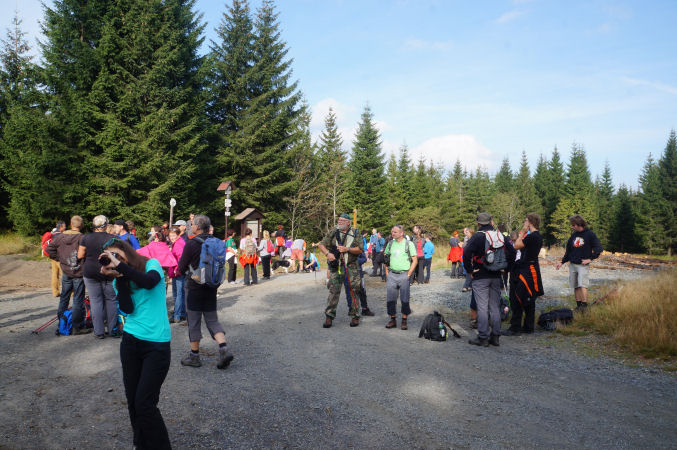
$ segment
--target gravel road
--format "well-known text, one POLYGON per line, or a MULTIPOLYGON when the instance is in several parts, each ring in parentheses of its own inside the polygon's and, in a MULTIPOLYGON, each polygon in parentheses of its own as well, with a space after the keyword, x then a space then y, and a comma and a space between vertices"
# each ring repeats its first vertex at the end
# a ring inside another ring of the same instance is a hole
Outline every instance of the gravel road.
MULTIPOLYGON (((253 287, 225 286, 220 289, 219 309, 235 359, 227 371, 216 370, 217 347, 213 341, 203 340, 201 369, 182 367, 179 362, 188 348, 187 327, 172 325, 172 365, 162 390, 160 405, 174 448, 347 448, 642 448, 674 448, 677 441, 677 376, 652 369, 631 367, 609 358, 583 356, 563 347, 549 344, 546 333, 501 340, 501 347, 479 348, 467 345, 467 337, 436 344, 416 337, 425 314, 441 305, 459 312, 467 310, 468 294, 459 293, 463 281, 449 279, 444 270, 437 270, 428 285, 412 287, 414 313, 410 318, 408 331, 386 329, 385 288, 378 278, 368 278, 369 301, 377 316, 364 318, 358 328, 350 328, 344 299, 332 329, 321 328, 327 294, 323 274, 285 274, 253 287)), ((47 289, 19 290, 1 289, 0 294, 0 379, 4 380, 0 396, 0 448, 132 448, 131 431, 127 414, 116 339, 94 340, 91 335, 56 338, 53 326, 36 336, 30 331, 53 316, 58 302, 47 289)), ((557 302, 558 296, 567 295, 566 273, 544 268, 546 302, 557 302)), ((593 281, 643 275, 640 271, 593 271, 593 281)), ((467 336, 466 321, 457 322, 467 336)))

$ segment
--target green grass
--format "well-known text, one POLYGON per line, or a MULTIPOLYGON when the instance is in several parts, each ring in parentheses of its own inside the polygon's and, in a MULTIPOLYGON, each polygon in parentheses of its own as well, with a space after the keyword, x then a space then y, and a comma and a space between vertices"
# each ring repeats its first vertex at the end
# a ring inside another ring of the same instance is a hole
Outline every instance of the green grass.
POLYGON ((25 238, 16 233, 8 232, 2 232, 0 235, 0 255, 23 254, 27 254, 39 256, 41 249, 39 243, 39 238, 25 238))

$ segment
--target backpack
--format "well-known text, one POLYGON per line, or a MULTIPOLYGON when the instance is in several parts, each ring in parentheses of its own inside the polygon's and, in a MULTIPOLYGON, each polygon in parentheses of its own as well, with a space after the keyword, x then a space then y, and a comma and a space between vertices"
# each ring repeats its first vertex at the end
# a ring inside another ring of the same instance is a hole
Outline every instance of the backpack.
POLYGON ((423 337, 426 339, 434 341, 447 341, 448 333, 445 327, 448 327, 455 337, 460 338, 460 335, 445 321, 443 316, 439 312, 435 311, 432 313, 427 315, 422 324, 419 334, 419 338, 423 337))
POLYGON ((72 334, 72 329, 73 325, 72 318, 72 310, 65 310, 62 316, 59 320, 59 324, 58 331, 59 335, 63 335, 67 336, 72 334))
POLYGON ((271 240, 267 240, 266 249, 267 252, 272 254, 274 251, 274 246, 271 240))
POLYGON ((505 253, 505 244, 504 237, 500 231, 493 230, 491 231, 479 231, 485 235, 485 253, 481 256, 475 256, 473 259, 476 263, 482 265, 488 272, 495 272, 504 271, 508 265, 505 253))
POLYGON ((252 256, 257 254, 257 248, 253 238, 249 237, 245 238, 245 245, 244 252, 246 256, 252 256))
POLYGON ((285 245, 285 240, 283 236, 276 236, 276 243, 278 247, 284 247, 285 245))
POLYGON ((51 242, 51 241, 53 237, 53 233, 48 231, 42 235, 41 241, 42 255, 45 257, 49 257, 49 256, 46 251, 47 247, 51 242))
POLYGON ((196 269, 189 265, 190 276, 193 281, 199 284, 203 284, 215 288, 221 285, 225 278, 226 246, 225 242, 215 237, 210 237, 204 240, 196 235, 193 239, 202 244, 199 265, 196 269))
POLYGON ((560 322, 566 325, 570 323, 573 319, 573 311, 568 308, 564 308, 560 309, 552 310, 548 312, 543 312, 540 314, 537 322, 540 327, 546 330, 551 331, 555 330, 557 326, 557 322, 560 322))
MULTIPOLYGON (((390 267, 390 253, 393 241, 394 240, 390 240, 387 245, 385 250, 383 253, 384 262, 386 266, 390 267)), ((411 264, 412 260, 412 256, 410 252, 409 245, 410 241, 409 241, 405 239, 406 244, 405 247, 405 252, 408 258, 409 263, 411 264)))

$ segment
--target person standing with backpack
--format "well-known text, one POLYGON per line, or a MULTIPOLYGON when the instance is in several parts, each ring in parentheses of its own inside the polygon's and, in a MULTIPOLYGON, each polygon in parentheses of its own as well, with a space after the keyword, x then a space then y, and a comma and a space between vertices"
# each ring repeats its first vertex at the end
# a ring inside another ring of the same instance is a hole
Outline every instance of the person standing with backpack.
POLYGON ((138 240, 134 235, 129 232, 129 227, 127 223, 123 219, 119 219, 114 222, 115 228, 115 232, 120 239, 127 242, 136 250, 140 249, 141 246, 138 240))
POLYGON ((414 225, 413 230, 414 236, 411 241, 415 245, 416 251, 417 262, 418 261, 416 270, 414 271, 410 280, 412 285, 415 280, 419 285, 424 283, 424 252, 423 248, 425 244, 425 240, 422 234, 422 228, 418 225, 414 225))
POLYGON ((390 317, 390 321, 384 326, 389 329, 397 327, 397 308, 396 310, 398 294, 401 302, 401 330, 407 330, 407 318, 411 311, 409 304, 410 296, 410 279, 418 265, 418 259, 416 253, 416 247, 412 242, 404 238, 403 227, 400 225, 395 225, 391 231, 392 240, 387 243, 384 252, 386 280, 386 289, 387 311, 390 317))
POLYGON ((262 233, 263 237, 258 247, 259 254, 263 270, 263 279, 270 279, 271 271, 271 263, 272 255, 274 252, 274 245, 270 239, 270 233, 265 229, 262 233))
MULTIPOLYGON (((197 235, 187 242, 178 264, 179 273, 187 274, 187 317, 190 346, 189 354, 180 363, 185 366, 199 367, 202 365, 199 353, 199 345, 202 338, 201 323, 203 316, 206 325, 212 337, 219 344, 219 360, 216 368, 225 369, 233 359, 233 355, 228 351, 224 330, 218 319, 216 307, 218 286, 213 286, 201 279, 200 272, 206 262, 207 256, 203 256, 203 246, 210 244, 222 246, 223 261, 218 262, 225 264, 225 242, 208 234, 211 225, 209 217, 202 215, 195 215, 192 223, 190 233, 197 235), (200 284, 195 278, 205 283, 200 284)), ((222 278, 216 282, 223 282, 222 278)))
POLYGON ((329 293, 325 316, 324 328, 330 328, 335 317, 341 291, 342 284, 350 294, 346 296, 348 303, 349 313, 351 317, 350 326, 354 327, 359 326, 360 312, 356 296, 361 288, 361 283, 357 260, 360 254, 364 251, 362 238, 357 230, 351 227, 351 215, 343 213, 337 220, 337 227, 331 230, 322 240, 318 246, 320 250, 327 258, 329 276, 328 283, 329 293))
POLYGON ((56 221, 56 227, 50 232, 43 233, 41 245, 43 251, 43 255, 49 259, 51 264, 51 281, 52 295, 55 297, 60 297, 61 289, 61 282, 62 274, 60 264, 58 261, 50 258, 46 251, 47 247, 55 236, 65 231, 66 226, 64 221, 56 221))
POLYGON ((228 271, 227 280, 229 284, 236 284, 237 262, 237 254, 238 252, 234 237, 235 235, 235 230, 231 229, 228 229, 227 234, 227 238, 225 242, 227 253, 228 271))
POLYGON ((500 298, 502 282, 502 271, 508 270, 507 261, 514 261, 515 251, 510 242, 504 239, 502 234, 493 227, 491 215, 485 212, 477 214, 478 230, 464 246, 463 253, 463 261, 466 271, 472 275, 472 290, 477 306, 478 336, 469 340, 469 344, 487 347, 489 345, 499 346, 499 339, 501 332, 500 298))
POLYGON ((258 283, 257 265, 259 260, 256 240, 253 238, 251 229, 247 228, 245 232, 245 237, 240 242, 240 250, 242 251, 242 255, 239 260, 243 267, 244 275, 244 285, 247 286, 258 283), (250 281, 250 273, 251 275, 251 284, 250 281))

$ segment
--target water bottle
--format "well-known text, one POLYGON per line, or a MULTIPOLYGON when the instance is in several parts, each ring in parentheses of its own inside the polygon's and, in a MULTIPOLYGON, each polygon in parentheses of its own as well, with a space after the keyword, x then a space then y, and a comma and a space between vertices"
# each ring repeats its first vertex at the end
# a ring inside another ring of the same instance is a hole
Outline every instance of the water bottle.
POLYGON ((440 321, 438 324, 441 337, 445 337, 445 330, 443 322, 440 321))

